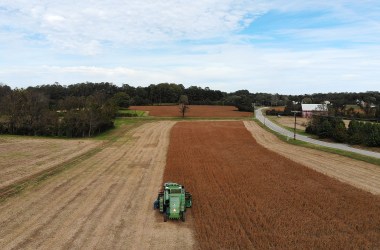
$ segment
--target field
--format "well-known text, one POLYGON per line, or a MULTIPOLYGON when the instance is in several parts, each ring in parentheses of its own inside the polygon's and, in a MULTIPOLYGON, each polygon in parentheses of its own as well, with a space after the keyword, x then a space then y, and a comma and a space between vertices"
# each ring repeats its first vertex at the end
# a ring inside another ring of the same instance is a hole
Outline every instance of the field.
POLYGON ((263 129, 253 121, 244 121, 245 126, 259 144, 266 148, 303 165, 336 179, 377 195, 380 195, 380 169, 378 166, 342 156, 321 151, 307 148, 290 145, 280 140, 274 135, 268 132, 263 129))
POLYGON ((34 175, 52 168, 71 159, 81 155, 98 146, 101 142, 86 140, 73 140, 51 139, 37 139, 31 138, 27 139, 20 137, 4 137, 0 139, 0 189, 11 184, 28 178, 34 175))
POLYGON ((191 218, 184 224, 162 222, 162 216, 152 209, 152 204, 162 183, 162 177, 166 160, 166 152, 169 142, 169 133, 174 122, 165 122, 149 123, 124 134, 116 141, 97 154, 83 161, 79 165, 51 178, 34 188, 0 203, 0 249, 119 249, 155 249, 159 248, 170 249, 177 247, 184 249, 189 249, 194 245, 191 218))
MULTIPOLYGON (((116 129, 94 140, 21 139, 21 137, 0 137, 0 176, 3 186, 29 179, 39 173, 58 166, 71 166, 47 178, 0 202, 0 249, 238 249, 297 248, 380 249, 380 167, 344 157, 311 149, 294 146, 281 141, 249 119, 242 121, 177 121, 133 118, 116 120, 116 129), (193 207, 188 210, 186 222, 176 221, 163 222, 163 217, 152 207, 162 183, 167 181, 176 181, 186 186, 193 195, 193 207)), ((210 108, 197 106, 200 110, 199 118, 210 114, 210 108)), ((220 113, 241 113, 220 107, 220 113)), ((166 107, 161 107, 161 113, 165 113, 166 107)))
MULTIPOLYGON (((197 105, 189 105, 189 109, 185 116, 188 117, 212 117, 216 118, 219 117, 223 118, 234 117, 252 117, 252 112, 239 112, 235 107, 231 106, 219 106, 197 105)), ((150 116, 165 117, 181 117, 181 114, 177 105, 171 106, 131 106, 129 110, 138 110, 150 112, 149 113, 150 116)))
MULTIPOLYGON (((290 128, 294 128, 294 117, 290 116, 286 116, 276 117, 272 116, 271 119, 277 123, 283 126, 290 128)), ((310 119, 301 117, 297 117, 296 126, 297 124, 297 129, 304 131, 305 131, 307 124, 308 123, 310 119)), ((350 120, 343 120, 344 123, 347 128, 350 122, 350 120)))
POLYGON ((312 170, 268 150, 256 143, 244 126, 242 122, 199 122, 197 123, 178 123, 172 130, 167 162, 164 179, 184 183, 193 193, 195 207, 191 208, 194 218, 196 237, 201 249, 219 249, 242 248, 246 249, 289 248, 309 249, 314 248, 337 248, 346 249, 369 248, 380 248, 380 198, 335 180, 312 170))
MULTIPOLYGON (((283 116, 279 117, 273 117, 273 120, 281 125, 285 126, 286 127, 293 128, 294 126, 294 117, 290 116, 283 116)), ((297 123, 296 121, 297 129, 304 131, 305 131, 307 123, 308 123, 309 119, 300 117, 297 117, 297 123)))

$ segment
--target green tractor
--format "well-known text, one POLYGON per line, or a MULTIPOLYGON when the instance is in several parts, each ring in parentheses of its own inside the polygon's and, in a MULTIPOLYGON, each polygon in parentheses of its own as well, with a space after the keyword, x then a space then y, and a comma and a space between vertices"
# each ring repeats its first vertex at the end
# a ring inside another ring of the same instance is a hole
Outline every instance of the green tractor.
POLYGON ((164 184, 163 190, 158 193, 158 197, 154 204, 154 209, 158 209, 164 216, 164 222, 166 222, 168 218, 171 219, 181 219, 182 221, 186 221, 186 208, 190 208, 192 205, 192 197, 190 193, 185 191, 185 187, 176 183, 169 182, 164 184))

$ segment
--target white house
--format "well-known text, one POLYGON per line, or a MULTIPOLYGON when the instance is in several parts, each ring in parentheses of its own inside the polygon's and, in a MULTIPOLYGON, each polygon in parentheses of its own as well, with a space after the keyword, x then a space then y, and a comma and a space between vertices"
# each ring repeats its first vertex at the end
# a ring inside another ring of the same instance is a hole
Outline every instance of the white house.
POLYGON ((312 116, 312 115, 317 113, 318 114, 327 114, 328 110, 328 108, 326 104, 301 104, 302 108, 302 117, 308 118, 312 116))

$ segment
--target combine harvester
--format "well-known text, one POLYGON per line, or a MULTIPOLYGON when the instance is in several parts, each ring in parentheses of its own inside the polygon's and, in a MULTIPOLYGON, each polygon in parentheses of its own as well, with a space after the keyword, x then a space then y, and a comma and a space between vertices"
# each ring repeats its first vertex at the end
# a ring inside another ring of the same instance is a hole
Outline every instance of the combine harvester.
POLYGON ((169 182, 164 184, 163 191, 158 192, 158 197, 154 204, 154 209, 158 209, 164 216, 164 222, 166 222, 168 218, 171 219, 180 219, 185 222, 186 218, 186 208, 190 208, 192 205, 192 197, 190 193, 185 191, 184 186, 174 183, 169 182))

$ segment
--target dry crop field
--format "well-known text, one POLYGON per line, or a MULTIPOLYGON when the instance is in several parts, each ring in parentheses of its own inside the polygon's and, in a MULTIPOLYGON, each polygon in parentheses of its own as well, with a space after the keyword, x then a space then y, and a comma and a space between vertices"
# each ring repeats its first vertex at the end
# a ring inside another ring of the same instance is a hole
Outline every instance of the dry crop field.
MULTIPOLYGON (((224 118, 233 117, 251 117, 253 112, 239 112, 236 107, 232 106, 221 106, 199 105, 189 105, 189 109, 185 116, 188 117, 213 117, 215 118, 220 117, 224 118)), ((135 110, 148 111, 150 116, 165 117, 180 117, 181 115, 179 111, 179 107, 176 105, 171 106, 131 106, 129 110, 135 110)))
POLYGON ((100 141, 82 140, 45 139, 40 139, 16 137, 9 137, 7 136, 0 139, 0 189, 11 184, 28 178, 34 175, 52 168, 71 159, 81 155, 98 146, 100 141))
MULTIPOLYGON (((290 116, 282 116, 280 117, 273 117, 278 123, 282 125, 287 127, 292 128, 294 127, 294 117, 290 116)), ((296 120, 297 128, 298 129, 305 131, 307 125, 310 120, 311 119, 301 117, 297 117, 297 122, 296 120)), ((350 122, 350 120, 343 120, 344 123, 347 129, 350 122)))
POLYGON ((0 204, 0 249, 156 249, 160 248, 169 249, 181 248, 188 249, 194 246, 191 217, 185 224, 173 223, 162 223, 162 217, 151 207, 162 182, 162 177, 166 161, 166 153, 169 142, 169 132, 175 122, 165 122, 147 123, 131 131, 122 134, 119 139, 106 147, 101 151, 67 170, 46 180, 39 185, 16 196, 8 199, 0 204))
MULTIPOLYGON (((267 132, 251 121, 185 122, 157 121, 143 124, 132 129, 119 128, 116 132, 118 138, 99 145, 100 142, 68 140, 56 140, 35 139, 13 142, 1 141, 3 156, 16 170, 4 180, 10 181, 20 173, 20 178, 33 174, 37 167, 51 162, 51 167, 65 162, 64 157, 72 157, 76 152, 83 157, 69 168, 12 197, 0 202, 0 249, 180 249, 325 248, 380 248, 380 171, 378 167, 346 158, 310 149, 299 148, 279 141, 275 136, 267 132), (163 218, 152 206, 162 182, 174 181, 184 184, 193 195, 194 206, 188 210, 187 222, 174 221, 163 223, 163 218), (89 154, 84 153, 96 147, 96 153, 89 154), (18 158, 11 153, 19 152, 18 158)), ((11 165, 3 164, 9 171, 11 165)))
POLYGON ((193 194, 194 204, 192 211, 197 242, 202 249, 219 249, 242 248, 246 249, 289 248, 309 249, 314 248, 325 248, 356 249, 361 248, 380 249, 380 197, 371 194, 335 180, 268 150, 257 143, 247 130, 242 122, 196 122, 190 123, 182 122, 175 125, 172 130, 164 179, 184 183, 193 194))
MULTIPOLYGON (((292 128, 294 127, 294 117, 290 116, 282 116, 280 117, 274 117, 275 120, 280 124, 287 127, 292 128)), ((296 121, 297 126, 297 130, 298 129, 305 131, 306 127, 307 124, 309 120, 308 118, 298 117, 297 118, 297 123, 296 121)))

